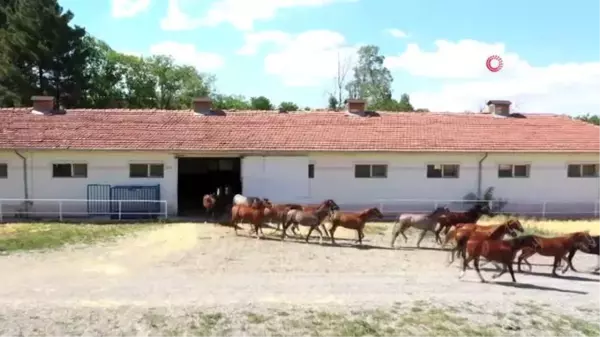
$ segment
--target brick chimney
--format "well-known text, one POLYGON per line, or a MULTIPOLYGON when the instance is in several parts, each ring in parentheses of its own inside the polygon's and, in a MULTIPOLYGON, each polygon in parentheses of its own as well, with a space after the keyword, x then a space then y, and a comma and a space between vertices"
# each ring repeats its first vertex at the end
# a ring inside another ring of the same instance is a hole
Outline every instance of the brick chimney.
POLYGON ((54 108, 54 97, 52 96, 32 96, 31 99, 33 103, 33 113, 43 113, 43 114, 52 112, 54 108))
POLYGON ((507 100, 491 100, 487 102, 488 110, 491 114, 492 113, 496 115, 507 116, 510 114, 510 105, 513 103, 507 100))
POLYGON ((210 98, 206 97, 197 97, 199 98, 194 98, 192 102, 194 112, 202 114, 209 114, 211 111, 212 105, 212 101, 210 98))
POLYGON ((366 107, 366 100, 356 99, 347 99, 346 101, 348 112, 355 113, 362 113, 365 111, 366 107))

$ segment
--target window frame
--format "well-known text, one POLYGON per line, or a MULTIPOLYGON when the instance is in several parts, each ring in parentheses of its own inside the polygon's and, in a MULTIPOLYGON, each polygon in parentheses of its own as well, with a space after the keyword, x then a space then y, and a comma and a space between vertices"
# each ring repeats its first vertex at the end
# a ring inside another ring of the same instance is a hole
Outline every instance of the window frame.
POLYGON ((308 166, 308 178, 310 179, 314 179, 315 175, 315 164, 313 163, 309 163, 308 166))
POLYGON ((566 168, 567 178, 598 178, 599 176, 600 165, 597 163, 569 163, 566 168), (594 166, 595 168, 595 174, 593 175, 584 175, 584 169, 583 171, 584 166, 594 166), (578 175, 573 175, 575 176, 570 175, 570 169, 573 165, 578 167, 578 175))
POLYGON ((57 179, 66 178, 88 178, 89 173, 88 164, 89 163, 81 162, 53 162, 51 168, 51 172, 52 178, 59 178, 57 179), (70 175, 67 176, 57 175, 55 169, 60 165, 69 165, 70 169, 70 175), (85 174, 83 175, 77 175, 76 172, 75 166, 85 167, 85 174))
POLYGON ((136 179, 149 179, 147 178, 154 179, 159 179, 164 178, 165 172, 165 167, 164 163, 129 163, 129 178, 136 179), (145 166, 145 175, 132 175, 132 166, 145 166), (162 167, 162 171, 160 175, 152 175, 152 166, 158 167, 162 167))
POLYGON ((354 166, 354 178, 357 179, 387 179, 388 177, 389 166, 388 164, 380 163, 371 164, 361 163, 355 163, 354 166), (357 175, 359 166, 363 169, 368 166, 368 175, 362 176, 364 175, 357 175), (384 174, 382 175, 374 175, 374 167, 379 167, 384 169, 384 174))
POLYGON ((531 173, 530 174, 531 168, 531 164, 513 164, 499 163, 497 169, 497 176, 499 179, 512 178, 529 178, 531 173), (523 177, 523 175, 516 175, 516 167, 519 167, 517 166, 521 166, 525 167, 526 173, 523 177), (507 171, 507 169, 502 170, 502 166, 510 166, 510 175, 501 175, 501 171, 507 171))
POLYGON ((428 163, 425 168, 426 178, 429 179, 456 179, 460 178, 460 164, 456 163, 447 163, 443 164, 435 163, 428 163), (445 170, 446 166, 455 166, 456 168, 456 175, 445 175, 445 170), (436 176, 430 175, 430 167, 433 167, 433 170, 437 170, 440 171, 440 175, 436 176), (441 166, 440 167, 439 169, 434 168, 437 166, 441 166))
POLYGON ((0 179, 8 179, 8 164, 3 162, 0 162, 0 179))

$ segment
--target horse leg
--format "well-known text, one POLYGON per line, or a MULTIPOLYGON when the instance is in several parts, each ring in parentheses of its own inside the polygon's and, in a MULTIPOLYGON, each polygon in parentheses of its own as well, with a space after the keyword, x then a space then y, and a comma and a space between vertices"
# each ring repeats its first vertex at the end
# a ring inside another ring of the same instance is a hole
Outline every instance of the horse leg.
POLYGON ((570 251, 568 255, 567 260, 569 266, 574 272, 578 272, 577 271, 574 267, 572 263, 572 259, 574 258, 575 254, 577 251, 577 249, 574 249, 570 251))
POLYGON ((565 254, 565 255, 561 257, 561 262, 564 261, 566 265, 564 269, 562 270, 562 274, 565 274, 566 272, 570 267, 570 262, 567 258, 567 254, 565 254))
POLYGON ((420 248, 420 244, 424 237, 427 231, 425 228, 424 230, 422 230, 419 236, 419 238, 416 245, 417 248, 420 248))
POLYGON ((318 224, 314 226, 311 226, 308 233, 306 237, 306 243, 310 242, 309 241, 310 234, 314 231, 313 230, 317 231, 317 232, 319 235, 319 244, 322 244, 323 235, 319 228, 318 229, 319 225, 318 224))
POLYGON ((470 258, 465 258, 463 261, 463 268, 459 276, 459 280, 460 279, 463 277, 464 277, 468 263, 469 262, 472 260, 472 257, 468 257, 470 258))
POLYGON ((400 231, 398 225, 399 225, 398 222, 395 222, 393 226, 392 235, 390 245, 391 248, 394 248, 394 244, 396 239, 400 233, 400 231))
POLYGON ((517 264, 519 273, 520 272, 522 272, 521 266, 521 262, 523 262, 523 261, 527 264, 529 268, 529 272, 531 272, 532 268, 532 265, 526 260, 530 257, 535 254, 535 251, 531 251, 523 249, 521 253, 517 259, 517 264))
POLYGON ((362 233, 362 228, 358 228, 357 230, 358 240, 359 245, 362 245, 362 240, 364 236, 363 231, 362 233))
POLYGON ((514 274, 513 265, 511 260, 507 265, 513 282, 516 283, 516 280, 514 274))
POLYGON ((337 225, 335 224, 333 224, 329 232, 330 232, 331 241, 332 245, 333 245, 337 244, 335 242, 334 235, 336 228, 337 230, 337 225))
POLYGON ((482 276, 479 269, 479 262, 480 258, 479 256, 475 256, 473 260, 474 266, 475 269, 482 283, 485 283, 486 281, 482 276))
POLYGON ((496 274, 493 275, 492 278, 495 279, 499 277, 505 273, 508 269, 506 264, 503 264, 503 265, 500 272, 496 274))
POLYGON ((558 265, 561 260, 561 256, 559 255, 558 255, 554 257, 554 261, 553 265, 552 274, 553 277, 558 277, 560 276, 556 273, 556 269, 558 268, 558 265))

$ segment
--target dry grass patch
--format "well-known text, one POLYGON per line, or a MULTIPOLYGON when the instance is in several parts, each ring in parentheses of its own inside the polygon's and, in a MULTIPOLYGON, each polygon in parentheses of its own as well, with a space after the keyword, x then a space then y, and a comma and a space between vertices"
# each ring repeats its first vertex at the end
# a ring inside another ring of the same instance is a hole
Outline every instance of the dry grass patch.
POLYGON ((458 304, 458 308, 427 302, 413 303, 366 310, 352 310, 337 308, 344 311, 291 307, 274 309, 265 307, 255 308, 251 311, 228 310, 224 309, 204 310, 193 308, 171 308, 105 309, 101 311, 91 311, 87 308, 62 312, 58 309, 52 311, 52 317, 41 315, 29 317, 26 324, 19 328, 0 320, 0 334, 9 335, 19 332, 24 335, 38 336, 47 335, 86 335, 92 331, 98 335, 138 335, 237 336, 241 335, 250 336, 401 336, 523 336, 528 335, 559 336, 564 335, 597 336, 600 332, 600 325, 594 319, 586 320, 573 316, 552 312, 542 308, 528 315, 517 307, 501 316, 477 307, 478 313, 473 315, 473 306, 465 302, 458 304))
POLYGON ((108 225, 86 224, 44 223, 9 223, 0 226, 0 251, 7 252, 26 250, 34 250, 58 248, 65 245, 82 244, 89 244, 101 241, 106 241, 127 235, 142 230, 160 227, 156 224, 118 224, 108 225))

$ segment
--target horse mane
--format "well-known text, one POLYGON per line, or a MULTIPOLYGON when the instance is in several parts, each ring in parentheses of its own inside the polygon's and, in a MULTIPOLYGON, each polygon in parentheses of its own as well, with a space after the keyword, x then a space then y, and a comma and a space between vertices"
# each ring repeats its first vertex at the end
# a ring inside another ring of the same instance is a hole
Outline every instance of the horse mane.
POLYGON ((488 238, 493 239, 497 239, 500 233, 505 230, 509 228, 508 225, 508 221, 498 226, 489 234, 488 238))

